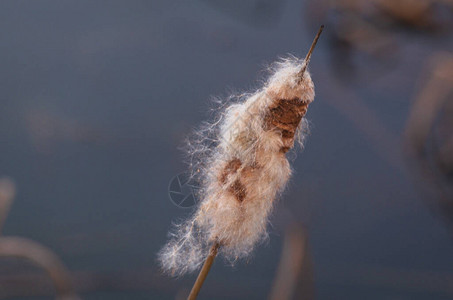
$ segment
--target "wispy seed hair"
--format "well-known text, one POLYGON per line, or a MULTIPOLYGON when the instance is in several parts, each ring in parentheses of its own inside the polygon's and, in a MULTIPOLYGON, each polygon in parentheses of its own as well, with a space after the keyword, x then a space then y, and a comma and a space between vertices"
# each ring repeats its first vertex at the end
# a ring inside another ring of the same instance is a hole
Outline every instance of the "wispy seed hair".
POLYGON ((229 98, 220 111, 214 122, 204 124, 194 135, 188 144, 189 165, 192 176, 201 184, 198 196, 200 201, 194 214, 187 220, 179 224, 175 224, 169 241, 159 253, 159 259, 162 269, 172 275, 179 275, 196 270, 204 261, 212 244, 216 242, 220 243, 220 253, 229 261, 233 263, 239 259, 249 256, 257 245, 267 238, 267 228, 269 216, 276 198, 284 188, 291 174, 291 169, 286 154, 294 145, 295 141, 303 141, 304 134, 307 130, 307 123, 303 118, 309 105, 314 99, 314 86, 308 71, 300 72, 306 62, 293 56, 288 56, 271 65, 270 74, 261 88, 254 92, 229 98))

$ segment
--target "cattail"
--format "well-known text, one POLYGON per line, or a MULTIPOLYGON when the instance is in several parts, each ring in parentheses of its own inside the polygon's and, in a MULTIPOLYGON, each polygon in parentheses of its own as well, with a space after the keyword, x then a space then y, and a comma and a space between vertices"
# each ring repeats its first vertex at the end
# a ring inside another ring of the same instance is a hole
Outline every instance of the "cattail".
POLYGON ((206 258, 215 256, 218 251, 228 260, 233 263, 238 259, 247 257, 258 243, 266 238, 268 218, 276 198, 283 189, 291 174, 291 169, 286 154, 294 145, 297 140, 301 141, 307 125, 303 118, 307 111, 308 106, 314 99, 314 86, 307 68, 311 54, 323 27, 321 27, 307 55, 304 60, 293 57, 282 59, 272 66, 270 76, 263 87, 254 93, 240 96, 237 102, 225 107, 216 121, 197 133, 199 139, 195 142, 190 143, 190 153, 193 175, 200 178, 201 188, 199 196, 201 200, 194 215, 187 221, 177 226, 169 242, 159 253, 159 259, 163 270, 174 276, 197 270, 206 258))

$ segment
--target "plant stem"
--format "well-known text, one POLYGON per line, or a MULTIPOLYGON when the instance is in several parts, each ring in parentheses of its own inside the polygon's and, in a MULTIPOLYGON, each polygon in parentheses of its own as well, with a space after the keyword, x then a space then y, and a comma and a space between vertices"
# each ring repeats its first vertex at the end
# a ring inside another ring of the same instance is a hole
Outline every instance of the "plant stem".
POLYGON ((316 36, 315 37, 309 50, 304 60, 304 63, 301 69, 298 74, 299 80, 301 81, 303 77, 304 73, 307 68, 313 51, 324 28, 324 25, 321 25, 316 36))
POLYGON ((219 242, 215 242, 212 246, 210 250, 210 252, 198 276, 188 297, 187 300, 195 300, 197 297, 206 278, 208 274, 216 256, 219 248, 220 246, 219 242))

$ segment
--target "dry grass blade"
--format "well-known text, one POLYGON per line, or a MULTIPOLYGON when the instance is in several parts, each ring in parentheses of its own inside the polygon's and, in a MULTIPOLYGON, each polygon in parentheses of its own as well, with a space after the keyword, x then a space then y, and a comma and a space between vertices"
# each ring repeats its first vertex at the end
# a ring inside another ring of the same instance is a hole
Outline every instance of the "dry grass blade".
POLYGON ((29 239, 18 237, 2 237, 0 240, 0 256, 7 257, 14 257, 26 259, 38 266, 46 271, 54 284, 57 295, 57 299, 63 299, 67 300, 72 299, 79 299, 73 289, 68 271, 58 257, 49 249, 29 239))

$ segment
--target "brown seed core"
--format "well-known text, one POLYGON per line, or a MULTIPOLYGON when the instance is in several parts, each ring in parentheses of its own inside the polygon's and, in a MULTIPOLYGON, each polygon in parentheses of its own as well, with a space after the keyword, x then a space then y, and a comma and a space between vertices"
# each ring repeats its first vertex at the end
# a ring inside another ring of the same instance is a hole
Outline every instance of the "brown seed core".
POLYGON ((240 160, 238 158, 234 158, 226 164, 222 173, 221 172, 220 181, 223 184, 225 184, 227 180, 227 176, 231 174, 233 174, 239 169, 242 164, 240 160))
POLYGON ((239 202, 243 202, 246 196, 246 190, 245 186, 241 183, 239 179, 238 179, 233 182, 233 183, 229 188, 229 190, 236 198, 239 202))
MULTIPOLYGON (((234 158, 226 164, 223 171, 220 176, 220 182, 223 184, 227 183, 227 179, 228 175, 236 173, 239 169, 241 167, 242 163, 238 158, 234 158)), ((239 179, 237 179, 228 187, 228 191, 232 193, 236 198, 239 202, 245 201, 244 200, 246 196, 246 189, 239 179)))
POLYGON ((302 101, 297 98, 291 99, 281 99, 276 102, 275 106, 271 108, 265 117, 265 130, 277 129, 281 134, 284 145, 279 151, 285 153, 291 149, 294 142, 294 137, 301 120, 307 111, 308 103, 302 101))

